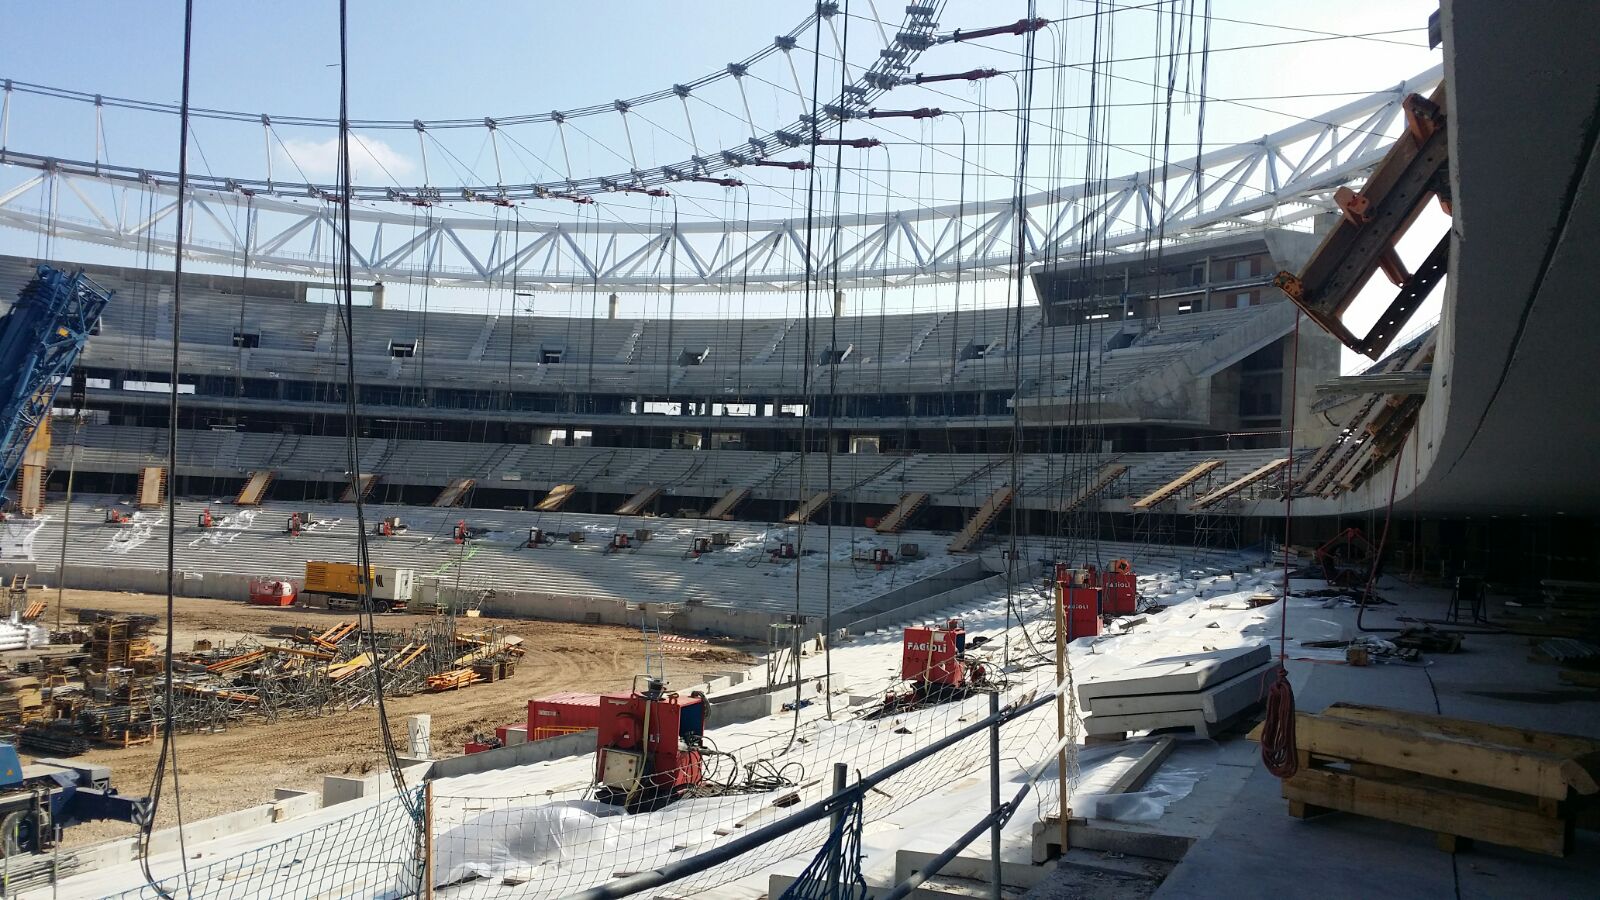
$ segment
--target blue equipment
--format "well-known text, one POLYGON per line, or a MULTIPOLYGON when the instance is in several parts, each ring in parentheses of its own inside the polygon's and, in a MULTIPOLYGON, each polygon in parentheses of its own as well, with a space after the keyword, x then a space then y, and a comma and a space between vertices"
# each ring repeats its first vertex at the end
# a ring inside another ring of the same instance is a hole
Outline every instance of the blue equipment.
POLYGON ((80 272, 71 275, 46 265, 38 265, 35 278, 20 291, 17 300, 0 321, 0 503, 18 473, 27 448, 40 423, 49 415, 58 388, 69 376, 111 295, 80 272))
POLYGON ((0 743, 0 856, 7 859, 50 849, 59 841, 61 829, 76 823, 106 819, 144 824, 150 815, 149 803, 146 799, 121 797, 110 785, 110 771, 104 767, 90 764, 80 765, 64 760, 42 759, 31 765, 23 765, 13 744, 0 743))

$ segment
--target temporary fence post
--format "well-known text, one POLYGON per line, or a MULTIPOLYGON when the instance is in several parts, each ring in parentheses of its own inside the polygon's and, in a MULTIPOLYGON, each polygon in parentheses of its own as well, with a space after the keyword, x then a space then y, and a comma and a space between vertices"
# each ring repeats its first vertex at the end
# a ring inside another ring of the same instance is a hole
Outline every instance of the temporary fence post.
POLYGON ((1000 900, 1002 871, 1001 856, 1001 833, 1002 827, 999 814, 1001 781, 1000 770, 1000 729, 999 714, 1000 708, 998 691, 990 691, 989 696, 989 712, 992 722, 989 733, 990 765, 990 812, 993 817, 990 830, 991 870, 990 897, 994 900, 1000 900))
MULTIPOLYGON (((830 821, 833 834, 835 839, 831 849, 828 864, 828 881, 827 896, 838 899, 842 894, 841 880, 843 875, 843 831, 846 808, 841 804, 834 811, 830 821)), ((835 763, 833 775, 833 796, 837 800, 847 787, 848 777, 848 766, 844 763, 835 763)))
POLYGON ((423 793, 423 804, 424 802, 422 829, 423 857, 424 863, 422 895, 425 900, 434 900, 434 858, 432 834, 433 830, 433 784, 430 780, 424 782, 423 793))
POLYGON ((1056 678, 1058 690, 1056 701, 1058 750, 1057 755, 1058 811, 1059 843, 1063 855, 1069 848, 1069 825, 1070 811, 1067 805, 1067 783, 1066 779, 1067 753, 1064 741, 1067 733, 1067 698, 1064 692, 1066 679, 1067 634, 1066 617, 1064 607, 1066 594, 1057 577, 1054 594, 1055 631, 1056 639, 1056 678))

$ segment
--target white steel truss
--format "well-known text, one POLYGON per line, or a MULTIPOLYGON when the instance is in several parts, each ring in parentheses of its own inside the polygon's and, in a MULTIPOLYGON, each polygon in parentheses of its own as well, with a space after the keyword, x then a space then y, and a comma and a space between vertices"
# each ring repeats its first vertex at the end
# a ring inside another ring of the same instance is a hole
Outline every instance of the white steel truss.
MULTIPOLYGON (((1160 239, 1172 244, 1221 228, 1293 223, 1331 208, 1332 191, 1367 174, 1403 126, 1400 103, 1409 92, 1427 94, 1443 77, 1437 66, 1399 85, 1250 142, 1108 181, 1034 193, 1023 197, 1024 228, 1018 229, 1015 198, 812 219, 811 270, 837 276, 840 288, 891 286, 1009 277, 1015 274, 1017 233, 1025 235, 1024 265, 1070 256, 1084 246, 1125 251, 1160 239)), ((528 290, 675 291, 784 291, 805 284, 805 218, 650 223, 607 221, 590 208, 566 222, 452 214, 448 204, 426 209, 357 201, 352 210, 354 255, 358 276, 375 281, 426 279, 437 285, 528 290)), ((91 167, 5 151, 0 162, 29 174, 0 189, 0 225, 128 250, 172 253, 173 234, 157 229, 177 211, 176 185, 153 177, 133 179, 91 167)), ((336 198, 263 196, 198 188, 188 194, 186 259, 291 273, 304 277, 329 277, 339 230, 336 198)))

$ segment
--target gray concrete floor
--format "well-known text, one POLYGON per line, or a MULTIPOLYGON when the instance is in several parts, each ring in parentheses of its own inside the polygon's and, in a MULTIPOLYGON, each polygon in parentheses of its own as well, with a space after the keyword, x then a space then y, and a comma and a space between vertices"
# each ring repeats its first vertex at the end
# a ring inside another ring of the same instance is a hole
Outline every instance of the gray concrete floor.
MULTIPOLYGON (((1277 780, 1255 760, 1237 793, 1217 810, 1212 833, 1195 844, 1154 895, 1159 898, 1274 898, 1308 896, 1600 897, 1600 833, 1579 831, 1576 852, 1562 860, 1481 843, 1454 855, 1437 850, 1433 833, 1340 813, 1302 821, 1288 817, 1277 780)), ((1562 686, 1555 667, 1528 661, 1529 637, 1502 635, 1468 635, 1462 653, 1429 655, 1426 668, 1384 664, 1361 668, 1337 664, 1290 661, 1298 710, 1317 711, 1336 701, 1359 702, 1600 738, 1600 691, 1562 686)), ((1382 593, 1398 605, 1364 617, 1367 627, 1392 625, 1398 615, 1442 619, 1447 596, 1442 590, 1397 588, 1382 593)), ((1349 609, 1317 610, 1316 618, 1354 628, 1355 612, 1349 609)), ((1223 764, 1246 762, 1238 747, 1225 746, 1223 764)), ((1291 610, 1289 625, 1291 657, 1296 639, 1295 610, 1291 610)))

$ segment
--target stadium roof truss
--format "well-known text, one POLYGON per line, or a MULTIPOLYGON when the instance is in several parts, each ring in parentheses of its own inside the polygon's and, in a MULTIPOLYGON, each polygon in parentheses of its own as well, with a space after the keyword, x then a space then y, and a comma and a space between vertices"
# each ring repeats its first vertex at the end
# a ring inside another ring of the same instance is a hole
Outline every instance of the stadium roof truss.
MULTIPOLYGON (((606 221, 603 198, 568 221, 528 221, 514 214, 466 215, 448 203, 424 209, 358 198, 352 210, 357 277, 386 281, 424 279, 437 285, 528 290, 677 291, 785 291, 805 284, 805 218, 671 222, 606 221)), ((1023 195, 1025 265, 1061 258, 1086 248, 1131 250, 1158 239, 1173 244, 1219 229, 1292 224, 1333 208, 1333 191, 1370 173, 1405 126, 1401 101, 1410 93, 1427 93, 1441 81, 1442 69, 1438 66, 1404 83, 1249 142, 1115 179, 1023 195)), ((1009 277, 1015 273, 1018 202, 1013 197, 874 213, 819 217, 812 223, 811 269, 836 275, 841 288, 910 285, 1009 277)), ((0 189, 0 225, 134 251, 172 253, 173 235, 158 228, 177 212, 176 184, 149 172, 0 151, 0 162, 30 173, 0 189)), ((186 258, 322 278, 331 274, 339 230, 336 197, 302 185, 298 194, 257 192, 201 180, 190 186, 186 258)))

